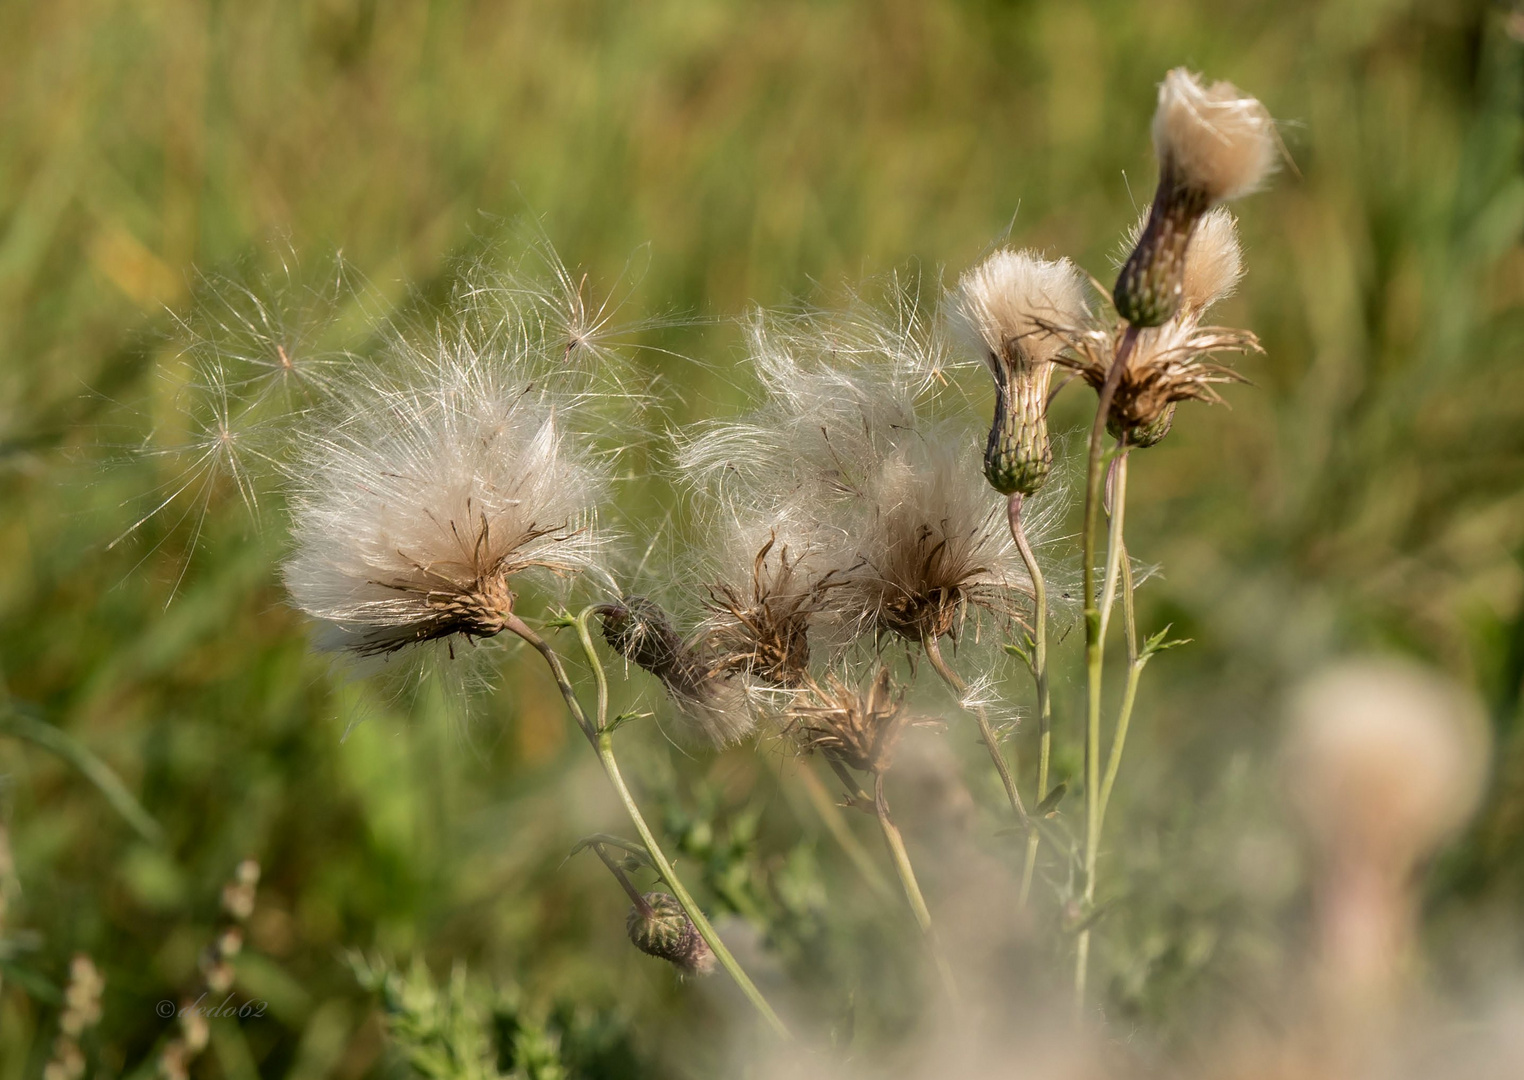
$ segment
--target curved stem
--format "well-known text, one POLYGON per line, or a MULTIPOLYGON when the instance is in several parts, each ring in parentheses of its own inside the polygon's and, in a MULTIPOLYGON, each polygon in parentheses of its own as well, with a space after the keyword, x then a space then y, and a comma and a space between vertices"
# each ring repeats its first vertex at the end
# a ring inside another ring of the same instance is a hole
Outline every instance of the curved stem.
MULTIPOLYGON (((1030 827, 1029 819, 1011 771, 1000 748, 998 740, 990 724, 987 713, 983 706, 975 704, 971 709, 965 705, 975 716, 980 730, 981 738, 992 758, 1014 812, 1023 827, 1030 827)), ((960 703, 967 690, 966 684, 947 664, 941 653, 937 638, 928 635, 922 642, 928 659, 939 675, 960 698, 960 703)))
POLYGON ((621 800, 628 815, 658 872, 717 959, 778 1036, 787 1041, 792 1039, 791 1033, 721 940, 704 914, 683 885, 647 824, 622 776, 613 752, 611 733, 605 726, 607 703, 606 678, 587 629, 587 619, 592 609, 586 609, 576 620, 578 635, 587 653, 599 685, 599 726, 595 727, 588 719, 555 651, 516 615, 508 614, 504 626, 536 649, 546 661, 574 720, 597 752, 605 773, 621 800))
MULTIPOLYGON (((1128 324, 1100 392, 1089 439, 1083 521, 1081 538, 1084 612, 1086 636, 1087 701, 1085 749, 1085 783, 1086 805, 1085 897, 1087 908, 1094 900, 1096 850, 1098 845, 1100 726, 1103 649, 1102 618, 1095 578, 1095 557, 1103 479, 1104 437, 1110 408, 1138 336, 1138 327, 1128 324)), ((1080 933, 1076 951, 1075 1008, 1082 1011, 1086 993, 1090 932, 1087 928, 1080 933)))
MULTIPOLYGON (((1033 586, 1034 623, 1032 639, 1031 668, 1036 688, 1039 726, 1039 754, 1037 788, 1037 802, 1039 807, 1047 797, 1051 751, 1052 714, 1047 661, 1047 611, 1045 579, 1025 534, 1021 518, 1023 495, 1018 493, 1010 495, 1008 503, 1008 523, 1012 537, 1022 557, 1033 586)), ((1039 831, 1034 827, 1028 831, 1026 852, 1020 884, 1019 904, 1024 907, 1028 903, 1040 841, 1039 831)))
MULTIPOLYGON (((868 851, 849 826, 840 806, 834 801, 826 787, 806 761, 798 773, 807 798, 824 825, 869 887, 880 899, 890 902, 894 900, 892 887, 884 876, 868 851)), ((849 793, 847 798, 855 798, 849 793)))
POLYGON ((927 942, 928 948, 950 999, 956 1004, 959 1000, 959 992, 950 966, 937 939, 930 914, 920 889, 901 834, 892 820, 885 795, 883 774, 878 772, 875 776, 873 799, 874 809, 894 865, 915 918, 927 942))

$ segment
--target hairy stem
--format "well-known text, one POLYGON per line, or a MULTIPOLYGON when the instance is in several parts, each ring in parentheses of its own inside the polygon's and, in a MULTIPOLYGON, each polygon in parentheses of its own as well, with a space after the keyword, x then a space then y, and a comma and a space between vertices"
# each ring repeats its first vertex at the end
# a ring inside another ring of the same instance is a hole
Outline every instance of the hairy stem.
MULTIPOLYGON (((1037 787, 1037 803, 1039 807, 1047 797, 1050 765, 1052 716, 1047 661, 1047 609, 1045 580, 1024 531, 1021 516, 1023 497, 1019 492, 1008 497, 1008 523, 1012 537, 1022 557, 1033 586, 1034 617, 1031 658, 1031 669, 1036 688, 1039 726, 1039 753, 1037 787)), ((1028 903, 1040 841, 1039 832, 1035 826, 1029 829, 1024 863, 1020 884, 1019 904, 1023 907, 1028 903)))
POLYGON ((576 621, 578 636, 595 674, 599 688, 599 708, 596 725, 589 721, 570 683, 560 659, 551 647, 516 615, 507 615, 504 626, 536 649, 546 661, 574 720, 597 752, 605 773, 616 792, 659 874, 720 963, 779 1038, 792 1041, 790 1031, 730 952, 682 883, 647 824, 619 769, 613 750, 611 732, 607 730, 607 693, 606 678, 586 624, 592 608, 582 612, 576 621))
MULTIPOLYGON (((1087 699, 1085 750, 1086 839, 1085 862, 1085 899, 1087 908, 1093 903, 1098 835, 1102 668, 1104 656, 1101 612, 1095 578, 1095 562, 1104 469, 1104 436, 1111 405, 1137 338, 1138 327, 1128 325, 1100 391, 1089 439, 1081 545, 1086 643, 1087 699)), ((1076 949, 1075 997, 1076 1010, 1083 1010, 1086 993, 1090 936, 1089 928, 1081 931, 1076 949)))
POLYGON ((884 776, 878 772, 875 776, 873 800, 874 809, 894 865, 913 913, 927 943, 928 949, 951 1001, 955 1004, 960 1000, 955 979, 935 933, 930 914, 919 886, 900 832, 892 820, 884 791, 884 776))
MULTIPOLYGON (((976 704, 970 709, 978 724, 982 740, 992 758, 1014 812, 1024 828, 1030 827, 1029 819, 1009 766, 1002 752, 997 738, 988 718, 987 710, 981 705, 976 704)), ((967 691, 966 684, 948 665, 942 655, 937 639, 929 635, 923 641, 926 654, 934 669, 961 700, 967 691)))

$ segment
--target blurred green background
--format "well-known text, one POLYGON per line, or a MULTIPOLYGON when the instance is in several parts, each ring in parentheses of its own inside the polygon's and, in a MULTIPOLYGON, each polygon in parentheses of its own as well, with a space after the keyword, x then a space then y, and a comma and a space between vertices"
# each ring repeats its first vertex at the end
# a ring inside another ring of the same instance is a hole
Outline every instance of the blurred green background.
MULTIPOLYGON (((460 259, 498 244, 507 221, 535 217, 568 264, 611 286, 636 252, 630 309, 725 317, 916 265, 933 291, 1001 237, 1074 257, 1099 278, 1154 182, 1147 126, 1161 73, 1182 63, 1255 92, 1279 119, 1293 166, 1239 209, 1250 274, 1221 317, 1264 338, 1228 408, 1184 410, 1172 437, 1134 466, 1130 549, 1165 572, 1144 589, 1144 620, 1195 640, 1151 667, 1111 830, 1130 854, 1133 903, 1102 928, 1101 979, 1116 1013, 1167 1028, 1253 929, 1231 867, 1257 857, 1229 827, 1271 800, 1278 699, 1290 679, 1337 653, 1380 646, 1427 658, 1475 686, 1492 708, 1501 743, 1497 783, 1476 829, 1433 878, 1433 936, 1442 943, 1487 927, 1491 963, 1523 958, 1524 766, 1516 736, 1524 671, 1524 53, 1524 15, 1477 0, 838 2, 218 3, 62 0, 0 5, 0 680, 0 794, 14 865, 4 868, 0 1080, 36 1076, 49 1055, 70 954, 87 951, 105 973, 104 1017, 88 1054, 105 1076, 138 1069, 172 1031, 153 1006, 195 986, 197 956, 218 926, 217 892, 246 855, 265 867, 239 992, 271 1003, 264 1021, 217 1025, 197 1076, 360 1077, 388 1067, 375 1008, 342 956, 350 947, 471 965, 551 1025, 591 1075, 704 1073, 714 1061, 685 1056, 714 1003, 623 943, 621 898, 594 861, 560 862, 579 834, 619 827, 617 811, 539 670, 512 661, 501 692, 463 732, 428 695, 409 701, 333 678, 278 589, 279 530, 255 528, 233 491, 214 492, 203 531, 166 514, 111 550, 173 463, 121 450, 175 430, 173 311, 190 304, 197 274, 270 264, 273 244, 317 265, 335 248, 387 298, 442 296, 460 259), (75 767, 13 732, 26 719, 57 727, 104 760, 163 828, 162 843, 140 838, 75 767)), ((778 787, 775 755, 673 763, 659 739, 631 737, 637 776, 686 775, 671 823, 722 802, 724 834, 688 836, 688 863, 705 867, 706 902, 788 932, 806 963, 832 873, 809 866, 821 819, 778 787)), ((706 359, 702 370, 647 352, 637 361, 683 387, 674 423, 737 404, 737 332, 713 323, 660 330, 647 342, 706 359)), ((1078 429, 1089 404, 1077 388, 1061 397, 1059 427, 1078 429)), ((1441 967, 1464 982, 1472 953, 1457 945, 1441 967)))

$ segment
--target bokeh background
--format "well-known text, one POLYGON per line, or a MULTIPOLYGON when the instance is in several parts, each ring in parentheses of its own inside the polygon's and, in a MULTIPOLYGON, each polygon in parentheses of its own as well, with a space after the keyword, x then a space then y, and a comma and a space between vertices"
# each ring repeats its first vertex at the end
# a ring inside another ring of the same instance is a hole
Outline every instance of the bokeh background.
MULTIPOLYGON (((131 448, 174 444, 178 314, 194 310, 200 274, 255 275, 286 261, 320 268, 336 248, 382 299, 428 310, 467 262, 511 246, 527 220, 600 289, 624 284, 629 310, 695 317, 646 334, 649 349, 635 360, 672 388, 672 424, 734 408, 747 385, 731 317, 755 303, 827 302, 845 285, 908 268, 930 296, 1001 237, 1074 257, 1101 278, 1154 181, 1147 126, 1158 78, 1179 63, 1249 88, 1278 116, 1292 165, 1239 209, 1250 275, 1221 318, 1263 336, 1226 408, 1191 408, 1133 470, 1130 549, 1164 569, 1143 591, 1144 622, 1194 640, 1151 667, 1111 826, 1128 891, 1099 931, 1099 980, 1112 1013, 1167 1046, 1208 998, 1284 945, 1301 903, 1295 854, 1274 824, 1278 706, 1288 684, 1332 655, 1380 647, 1431 661, 1474 687, 1490 706, 1499 744, 1495 782, 1476 826, 1431 874, 1427 908, 1437 979, 1464 986, 1524 958, 1524 767, 1518 737, 1524 650, 1524 15, 1482 0, 1017 0, 1013 2, 392 2, 222 3, 65 1, 0 4, 0 801, 11 853, 0 938, 0 1080, 36 1076, 50 1053, 70 955, 86 951, 106 976, 103 1018, 87 1049, 101 1076, 140 1072, 173 1031, 153 1007, 195 987, 197 957, 219 926, 218 891, 245 856, 265 868, 238 993, 270 1004, 260 1021, 216 1022, 196 1076, 354 1077, 403 1068, 386 1056, 376 1004, 344 956, 351 949, 444 971, 463 961, 587 1075, 707 1075, 722 1053, 701 1035, 724 1007, 622 942, 622 900, 595 862, 562 859, 581 833, 618 827, 618 814, 540 671, 509 657, 499 692, 463 730, 430 695, 403 699, 334 677, 279 591, 280 532, 256 526, 234 490, 212 490, 204 522, 163 514, 113 548, 179 466, 131 448), (135 827, 78 765, 81 748, 105 764, 163 832, 135 827)), ((876 948, 832 929, 838 890, 857 887, 774 753, 690 760, 638 735, 628 751, 704 883, 705 903, 772 940, 783 967, 870 965, 876 948)), ((1060 398, 1059 428, 1084 424, 1087 392, 1060 398)))

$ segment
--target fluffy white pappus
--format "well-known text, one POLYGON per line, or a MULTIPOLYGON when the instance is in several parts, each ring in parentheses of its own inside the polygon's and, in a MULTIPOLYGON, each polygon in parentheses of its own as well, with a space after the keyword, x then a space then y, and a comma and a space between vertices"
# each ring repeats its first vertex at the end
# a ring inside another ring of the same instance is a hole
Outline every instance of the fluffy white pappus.
POLYGON ((1033 589, 1019 552, 1008 532, 1005 501, 993 497, 981 475, 974 449, 953 438, 933 439, 906 444, 884 459, 853 508, 853 516, 844 531, 846 547, 837 562, 847 567, 844 585, 827 593, 827 605, 836 617, 859 633, 888 632, 915 643, 956 634, 969 611, 984 610, 1002 619, 1018 619, 1033 589))
POLYGON ((1181 67, 1168 72, 1159 89, 1158 102, 1152 125, 1153 139, 1162 174, 1176 185, 1199 191, 1211 203, 1234 199, 1257 190, 1274 170, 1280 145, 1271 116, 1259 101, 1224 80, 1205 85, 1200 77, 1181 67))
MULTIPOLYGON (((1196 224, 1186 251, 1182 285, 1181 310, 1175 317, 1176 321, 1188 321, 1199 318, 1204 311, 1233 294, 1245 273, 1236 217, 1227 208, 1219 206, 1207 212, 1196 224)), ((1137 247, 1148 221, 1149 213, 1145 211, 1127 233, 1116 265, 1119 269, 1130 253, 1137 247)))
POLYGON ((311 440, 298 464, 292 517, 294 549, 283 571, 294 604, 327 627, 322 644, 373 656, 434 639, 489 637, 501 631, 514 607, 520 574, 562 579, 599 567, 605 540, 594 528, 606 477, 566 438, 549 398, 467 346, 444 350, 414 384, 374 385, 351 395, 352 416, 311 440))
POLYGON ((877 322, 862 314, 846 322, 819 318, 794 318, 758 313, 749 326, 749 360, 763 387, 760 407, 740 420, 707 424, 694 436, 677 435, 679 472, 695 491, 781 514, 801 505, 817 511, 821 503, 853 497, 872 474, 875 465, 901 441, 915 438, 918 412, 941 390, 938 376, 948 356, 944 343, 930 336, 923 323, 877 322))
POLYGON ((1004 364, 1008 373, 1040 379, 1051 371, 1051 362, 1067 345, 1050 327, 1082 325, 1089 317, 1084 278, 1070 259, 1044 260, 1030 250, 1000 249, 961 276, 951 304, 955 324, 978 346, 988 365, 1004 364))

